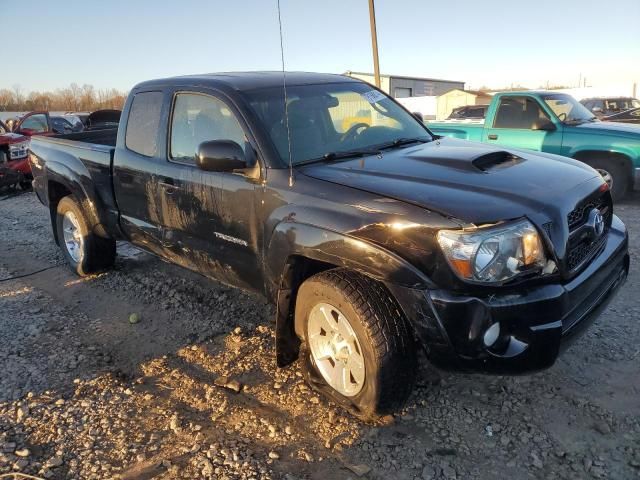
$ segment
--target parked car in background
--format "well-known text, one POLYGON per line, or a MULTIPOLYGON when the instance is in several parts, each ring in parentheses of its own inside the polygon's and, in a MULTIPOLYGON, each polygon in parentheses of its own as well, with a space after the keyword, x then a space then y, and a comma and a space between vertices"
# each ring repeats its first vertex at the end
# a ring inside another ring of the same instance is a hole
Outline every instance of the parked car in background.
POLYGON ((118 127, 122 111, 111 109, 104 109, 102 110, 98 110, 89 114, 85 120, 85 129, 91 130, 117 128, 118 127))
POLYGON ((283 102, 283 74, 276 71, 178 77, 146 82, 132 88, 119 128, 33 138, 30 157, 37 196, 49 211, 55 239, 71 269, 82 276, 113 265, 119 238, 172 262, 228 284, 265 295, 277 307, 275 332, 277 365, 285 366, 299 358, 309 385, 365 419, 396 411, 407 400, 416 380, 419 347, 433 363, 449 369, 503 374, 528 372, 550 367, 563 349, 595 319, 624 283, 629 269, 628 236, 623 222, 615 215, 609 188, 597 171, 577 161, 543 153, 437 137, 390 96, 366 83, 339 75, 287 73, 288 105, 283 102), (350 123, 355 114, 372 122, 350 123))
MULTIPOLYGON (((49 113, 44 111, 35 111, 26 114, 20 118, 16 119, 12 128, 13 132, 30 137, 34 135, 52 135, 56 133, 49 113)), ((65 133, 62 129, 59 133, 65 133)))
POLYGON ((29 138, 25 136, 11 132, 5 124, 0 121, 0 167, 2 171, 0 173, 0 186, 8 186, 18 184, 24 189, 30 188, 31 172, 28 157, 29 138))
MULTIPOLYGON (((85 127, 86 125, 87 119, 89 116, 91 112, 65 112, 63 116, 72 118, 76 119, 81 122, 85 127)), ((77 122, 74 120, 70 122, 75 124, 77 122)))
POLYGON ((69 119, 63 116, 50 116, 51 128, 55 133, 59 134, 76 132, 83 131, 84 127, 81 122, 76 123, 72 123, 69 119))
POLYGON ((454 108, 451 113, 447 118, 449 120, 476 119, 481 119, 485 118, 489 105, 468 105, 470 106, 465 106, 454 108))
POLYGON ((624 113, 631 111, 638 111, 640 108, 640 100, 630 97, 601 97, 597 98, 588 98, 580 101, 584 106, 600 119, 608 121, 612 121, 640 123, 640 114, 625 116, 624 113))
POLYGON ((624 111, 614 114, 602 118, 603 121, 614 122, 629 123, 636 124, 640 124, 640 108, 633 109, 624 111))
POLYGON ((610 186, 614 199, 618 200, 624 197, 633 186, 640 187, 640 126, 600 121, 580 103, 568 94, 540 91, 498 93, 493 98, 485 118, 472 123, 456 122, 428 122, 428 126, 435 134, 491 144, 495 146, 535 150, 577 159, 598 170, 610 186))

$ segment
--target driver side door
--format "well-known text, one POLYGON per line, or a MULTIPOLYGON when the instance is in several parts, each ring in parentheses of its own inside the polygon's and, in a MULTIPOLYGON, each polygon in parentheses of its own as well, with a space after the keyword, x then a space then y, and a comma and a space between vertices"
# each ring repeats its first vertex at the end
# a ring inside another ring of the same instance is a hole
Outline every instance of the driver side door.
POLYGON ((501 97, 494 113, 493 124, 484 128, 482 141, 485 143, 517 148, 560 154, 562 143, 562 127, 555 122, 550 117, 535 98, 527 96, 509 96, 501 97), (552 125, 553 130, 541 130, 537 128, 543 122, 552 125))
POLYGON ((239 144, 250 159, 253 148, 234 108, 224 99, 207 92, 194 90, 174 91, 169 127, 167 159, 157 172, 160 186, 158 204, 160 212, 163 245, 168 255, 186 267, 228 284, 249 290, 262 291, 264 286, 260 256, 262 247, 258 226, 258 210, 260 206, 257 200, 259 181, 243 173, 204 171, 196 166, 195 157, 198 147, 203 141, 230 140, 239 144))
POLYGON ((26 115, 19 121, 14 130, 16 133, 27 136, 40 135, 52 135, 50 119, 48 113, 44 112, 33 112, 26 115))

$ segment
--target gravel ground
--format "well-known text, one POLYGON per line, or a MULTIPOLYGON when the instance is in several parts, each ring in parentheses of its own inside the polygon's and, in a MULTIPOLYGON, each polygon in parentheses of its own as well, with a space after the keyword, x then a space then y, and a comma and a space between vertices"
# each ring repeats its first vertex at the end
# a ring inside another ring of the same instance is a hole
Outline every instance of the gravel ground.
POLYGON ((0 198, 0 279, 51 267, 37 274, 0 283, 0 474, 17 471, 47 478, 110 479, 228 478, 283 479, 419 479, 640 478, 640 329, 639 274, 635 264, 640 257, 640 194, 616 207, 631 232, 632 271, 627 285, 593 327, 549 371, 521 377, 474 376, 439 372, 423 362, 418 386, 406 409, 383 426, 364 425, 307 389, 297 366, 277 371, 274 363, 272 309, 263 300, 203 279, 121 244, 116 269, 81 281, 66 269, 51 237, 47 213, 32 193, 0 198), (138 314, 138 323, 130 323, 130 314, 138 314))

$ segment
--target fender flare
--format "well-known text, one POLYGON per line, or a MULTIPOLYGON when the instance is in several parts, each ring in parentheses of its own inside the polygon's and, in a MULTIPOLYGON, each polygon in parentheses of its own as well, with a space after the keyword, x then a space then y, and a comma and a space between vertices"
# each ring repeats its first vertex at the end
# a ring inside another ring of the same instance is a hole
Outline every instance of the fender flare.
MULTIPOLYGON (((91 229, 100 236, 107 237, 97 206, 97 197, 90 182, 83 182, 83 175, 78 173, 67 166, 59 162, 52 161, 47 163, 45 167, 46 171, 47 187, 47 201, 50 209, 52 222, 54 233, 54 237, 57 237, 55 225, 55 214, 54 207, 51 203, 51 195, 49 189, 50 183, 55 183, 59 184, 74 195, 79 202, 89 221, 91 229)), ((84 178, 90 179, 88 171, 87 171, 84 178)))

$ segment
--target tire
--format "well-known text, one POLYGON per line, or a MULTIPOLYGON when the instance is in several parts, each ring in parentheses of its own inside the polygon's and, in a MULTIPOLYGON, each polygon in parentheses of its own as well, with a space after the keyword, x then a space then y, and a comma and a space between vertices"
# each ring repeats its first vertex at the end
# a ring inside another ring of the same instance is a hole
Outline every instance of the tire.
POLYGON ((295 315, 296 331, 302 340, 301 355, 305 377, 312 387, 344 406, 364 420, 374 420, 378 417, 398 410, 404 405, 414 387, 417 368, 417 356, 415 340, 406 320, 394 298, 382 284, 360 274, 344 269, 335 269, 320 273, 306 280, 299 289, 296 301, 295 315), (331 337, 328 333, 332 325, 328 324, 324 336, 316 327, 318 312, 323 309, 327 320, 336 322, 334 326, 340 324, 342 315, 352 330, 337 326, 336 331, 346 332, 341 338, 347 338, 351 332, 356 339, 345 343, 350 347, 342 347, 339 352, 351 351, 346 360, 335 360, 339 356, 323 359, 317 354, 318 346, 331 337), (337 388, 328 380, 327 369, 331 370, 332 365, 339 365, 340 361, 347 362, 344 367, 348 374, 336 376, 350 379, 337 388), (351 361, 359 356, 363 360, 364 372, 359 370, 359 361, 351 361))
POLYGON ((29 191, 32 189, 32 185, 31 180, 24 180, 19 183, 20 187, 23 191, 29 191))
POLYGON ((616 160, 604 158, 584 161, 590 166, 600 172, 609 185, 612 197, 614 201, 621 201, 627 194, 631 185, 631 178, 629 173, 622 163, 616 160))
POLYGON ((111 267, 115 261, 116 245, 114 240, 100 237, 91 232, 86 216, 78 203, 73 196, 68 196, 61 199, 57 206, 56 223, 56 230, 59 245, 70 269, 82 277, 111 267), (75 248, 70 247, 69 243, 75 243, 75 248), (65 229, 67 229, 67 237, 65 237, 65 229))

